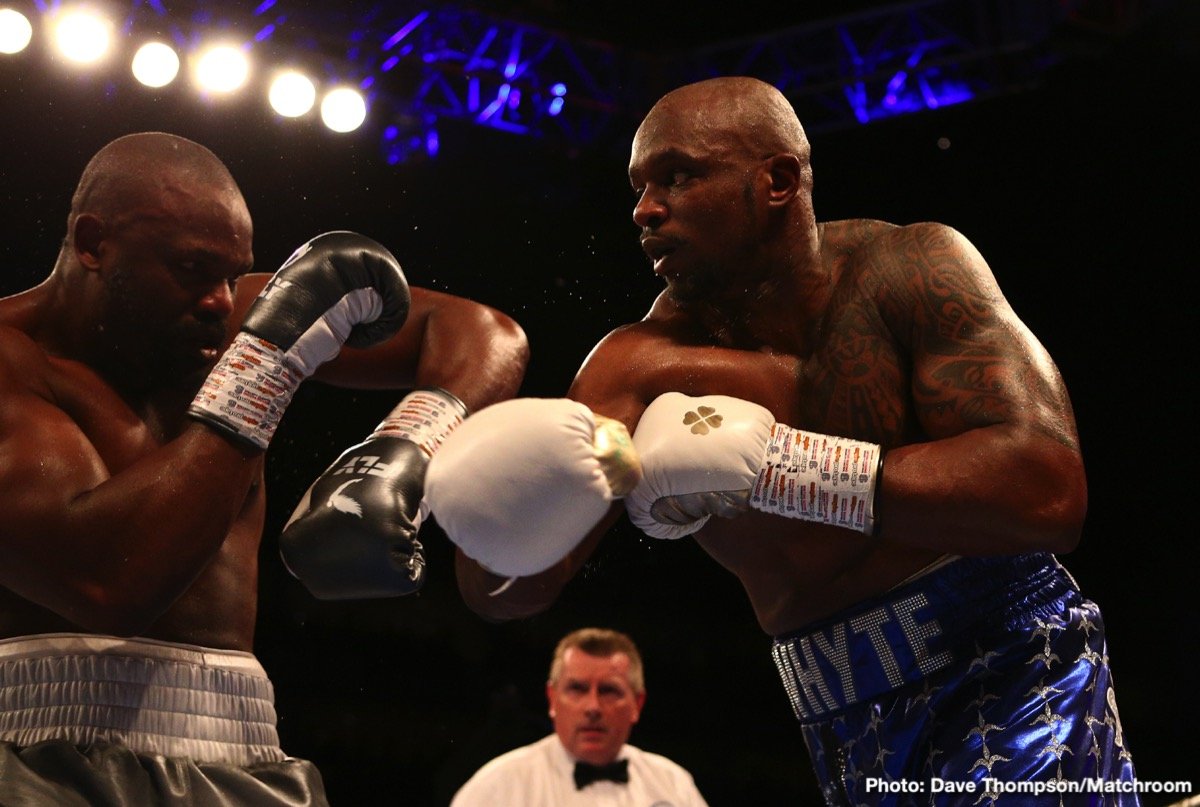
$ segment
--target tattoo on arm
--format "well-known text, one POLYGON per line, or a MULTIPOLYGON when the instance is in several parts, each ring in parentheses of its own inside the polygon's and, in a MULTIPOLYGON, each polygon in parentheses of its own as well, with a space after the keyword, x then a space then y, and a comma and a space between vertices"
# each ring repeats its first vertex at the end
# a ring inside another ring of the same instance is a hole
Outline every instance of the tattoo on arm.
POLYGON ((906 234, 906 247, 901 259, 907 280, 897 285, 912 295, 903 303, 911 313, 911 347, 915 358, 911 390, 919 419, 934 436, 1023 419, 1040 431, 1063 443, 1074 444, 1073 428, 1064 424, 1062 413, 1070 413, 1057 371, 1039 344, 1017 319, 976 251, 949 229, 920 227, 906 234))

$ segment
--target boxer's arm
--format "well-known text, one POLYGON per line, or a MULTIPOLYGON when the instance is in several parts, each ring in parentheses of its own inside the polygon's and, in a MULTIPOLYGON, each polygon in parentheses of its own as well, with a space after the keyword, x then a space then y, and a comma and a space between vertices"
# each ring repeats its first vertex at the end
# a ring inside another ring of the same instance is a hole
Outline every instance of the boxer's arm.
MULTIPOLYGON (((320 236, 297 251, 273 276, 281 281, 244 310, 240 330, 186 411, 196 422, 185 421, 177 437, 157 446, 149 426, 98 383, 97 392, 113 396, 106 408, 112 418, 128 417, 127 434, 115 445, 95 446, 82 426, 59 404, 48 380, 56 374, 40 348, 20 332, 6 332, 0 359, 0 502, 6 517, 0 520, 0 585, 88 629, 126 635, 145 630, 197 577, 224 543, 244 505, 251 485, 261 472, 261 453, 273 431, 272 419, 260 413, 285 409, 295 387, 346 338, 378 339, 395 331, 407 307, 407 287, 393 260, 360 235, 340 233, 320 236)), ((228 294, 230 277, 213 277, 212 294, 228 294)), ((109 424, 100 433, 114 434, 117 427, 109 424)))
POLYGON ((603 519, 568 555, 547 570, 531 576, 509 578, 491 573, 456 547, 456 575, 459 589, 464 602, 473 612, 487 620, 497 622, 530 617, 546 610, 557 600, 565 587, 595 550, 608 530, 619 518, 624 511, 622 502, 615 502, 603 519))
POLYGON ((989 554, 1037 550, 1070 551, 1078 542, 1086 507, 1086 481, 1070 401, 1059 373, 1048 353, 1008 305, 984 259, 963 236, 942 225, 916 225, 898 230, 880 271, 895 273, 897 293, 881 310, 890 327, 910 349, 913 364, 911 392, 920 423, 929 440, 887 450, 879 497, 880 536, 887 539, 956 554, 989 554))
POLYGON ((395 336, 379 345, 366 349, 345 348, 339 356, 321 368, 314 377, 337 386, 382 389, 438 387, 449 391, 461 400, 470 412, 515 395, 523 379, 529 356, 528 343, 523 330, 512 318, 493 308, 465 298, 424 288, 412 287, 410 313, 404 325, 395 336))
POLYGON ((259 453, 236 443, 199 424, 189 425, 180 437, 113 474, 78 425, 40 389, 31 388, 27 379, 41 375, 30 361, 14 361, 11 351, 0 360, 0 504, 5 512, 0 522, 0 585, 90 630, 123 635, 141 632, 184 591, 218 551, 260 470, 259 453))
POLYGON ((466 299, 425 289, 411 289, 411 311, 401 331, 387 342, 367 350, 346 349, 318 376, 331 383, 362 388, 415 387, 364 441, 349 448, 309 487, 280 536, 280 550, 286 566, 316 596, 327 599, 350 599, 404 595, 419 589, 425 578, 425 557, 417 534, 425 516, 424 483, 429 460, 449 433, 470 413, 516 394, 529 357, 525 334, 512 319, 494 309, 466 299), (343 506, 330 506, 336 498, 343 506))

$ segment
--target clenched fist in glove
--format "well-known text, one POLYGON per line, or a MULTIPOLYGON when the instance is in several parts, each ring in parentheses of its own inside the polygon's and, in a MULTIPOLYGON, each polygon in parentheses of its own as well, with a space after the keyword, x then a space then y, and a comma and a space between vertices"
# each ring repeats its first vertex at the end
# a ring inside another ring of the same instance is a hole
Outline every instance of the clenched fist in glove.
POLYGON ((460 400, 443 389, 414 390, 383 420, 367 440, 345 451, 308 489, 280 536, 280 551, 286 566, 317 597, 323 599, 375 598, 404 595, 419 589, 425 580, 425 557, 417 534, 427 510, 423 503, 427 466, 444 440, 468 413, 460 400))

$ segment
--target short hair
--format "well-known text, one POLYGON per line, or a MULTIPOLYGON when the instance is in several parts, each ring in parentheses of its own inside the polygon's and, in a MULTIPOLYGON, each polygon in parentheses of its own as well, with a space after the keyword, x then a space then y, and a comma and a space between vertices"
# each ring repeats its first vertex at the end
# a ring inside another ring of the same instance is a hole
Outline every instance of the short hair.
POLYGON ((576 648, 594 657, 606 657, 623 652, 630 660, 628 677, 630 686, 637 695, 644 692, 644 676, 642 659, 636 645, 628 635, 612 629, 591 627, 576 630, 566 635, 559 641, 554 653, 549 673, 548 684, 555 685, 560 680, 564 664, 564 657, 567 650, 576 648))

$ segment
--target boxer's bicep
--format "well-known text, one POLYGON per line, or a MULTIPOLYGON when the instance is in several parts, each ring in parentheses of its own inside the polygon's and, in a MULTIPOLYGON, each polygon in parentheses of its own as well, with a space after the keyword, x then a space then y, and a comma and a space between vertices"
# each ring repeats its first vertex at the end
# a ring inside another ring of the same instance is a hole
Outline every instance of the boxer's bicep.
POLYGON ((596 413, 621 422, 631 435, 648 403, 657 395, 653 390, 657 383, 643 357, 650 340, 629 327, 612 332, 593 348, 577 373, 567 393, 567 397, 584 404, 596 413))
POLYGON ((37 396, 8 391, 0 395, 0 503, 5 513, 0 522, 0 548, 6 559, 0 566, 0 585, 15 590, 39 589, 39 582, 62 578, 64 562, 79 558, 79 534, 70 525, 71 502, 106 481, 110 473, 93 445, 69 415, 37 396))

